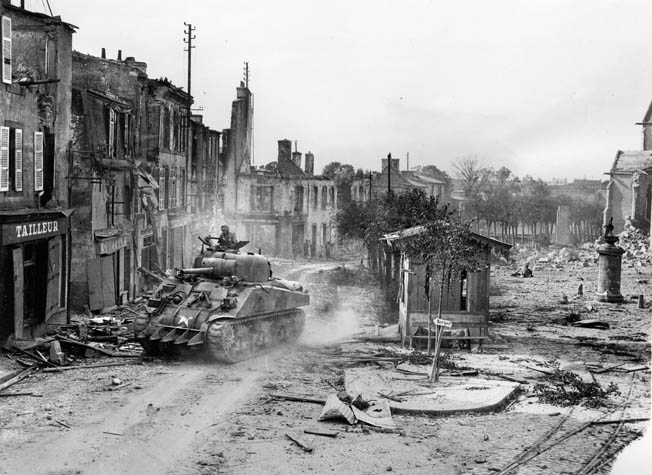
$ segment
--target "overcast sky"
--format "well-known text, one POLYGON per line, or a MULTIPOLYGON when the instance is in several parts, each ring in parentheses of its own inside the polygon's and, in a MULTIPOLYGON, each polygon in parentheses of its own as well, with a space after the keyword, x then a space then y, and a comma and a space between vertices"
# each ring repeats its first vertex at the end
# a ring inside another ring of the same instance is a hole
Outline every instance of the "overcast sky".
MULTIPOLYGON (((255 163, 259 165, 277 159, 277 139, 298 140, 299 152, 313 151, 318 172, 331 160, 352 164, 355 168, 380 169, 380 158, 391 152, 404 169, 408 152, 411 166, 433 164, 452 173, 452 164, 458 157, 474 155, 488 166, 506 166, 519 176, 582 178, 602 178, 618 149, 631 150, 641 148, 640 122, 652 98, 652 61, 648 52, 652 2, 619 0, 472 1, 294 0, 205 1, 117 0, 93 3, 86 0, 49 0, 54 14, 80 28, 74 37, 74 49, 99 56, 102 46, 113 59, 120 48, 127 55, 148 63, 149 77, 165 77, 186 88, 186 55, 183 42, 184 21, 196 25, 192 92, 208 126, 220 130, 230 126, 230 108, 246 60, 251 68, 250 88, 255 96, 255 163)), ((27 8, 44 12, 43 0, 27 0, 27 8)))

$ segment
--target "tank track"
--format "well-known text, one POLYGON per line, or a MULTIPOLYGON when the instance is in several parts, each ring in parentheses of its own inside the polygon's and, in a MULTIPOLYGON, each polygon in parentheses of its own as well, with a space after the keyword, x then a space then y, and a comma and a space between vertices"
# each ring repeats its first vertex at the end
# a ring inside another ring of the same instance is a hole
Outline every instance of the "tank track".
POLYGON ((304 310, 297 308, 283 311, 230 320, 218 320, 211 323, 206 331, 205 340, 205 348, 211 359, 230 364, 236 363, 264 353, 275 347, 296 341, 303 331, 305 320, 304 310))

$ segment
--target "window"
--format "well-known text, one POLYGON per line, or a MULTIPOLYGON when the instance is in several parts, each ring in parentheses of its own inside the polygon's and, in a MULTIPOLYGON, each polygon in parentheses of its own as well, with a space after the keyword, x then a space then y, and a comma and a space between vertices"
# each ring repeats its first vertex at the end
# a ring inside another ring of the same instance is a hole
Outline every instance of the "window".
POLYGON ((0 127, 0 191, 10 191, 10 188, 18 192, 22 191, 23 187, 23 130, 18 128, 0 127))
POLYGON ((176 167, 174 167, 169 169, 169 190, 170 188, 169 196, 170 208, 177 208, 177 198, 178 194, 177 183, 177 171, 176 167))
POLYGON ((327 203, 327 187, 322 187, 321 190, 321 207, 322 209, 326 209, 327 203))
POLYGON ((328 200, 329 207, 333 208, 334 206, 335 195, 335 191, 333 186, 329 187, 329 202, 328 200))
POLYGON ((170 132, 169 137, 169 141, 168 148, 172 151, 176 149, 176 134, 178 133, 178 129, 175 126, 175 120, 176 118, 174 110, 170 110, 169 123, 170 132))
POLYGON ((117 135, 117 125, 116 114, 114 110, 110 108, 106 108, 107 129, 107 157, 115 157, 115 147, 117 135))
POLYGON ((271 212, 273 209, 273 186, 255 186, 253 192, 253 198, 252 209, 256 211, 264 211, 271 212))
POLYGON ((161 128, 160 126, 162 140, 161 147, 169 149, 170 140, 170 111, 167 107, 163 106, 162 108, 161 121, 161 128))
POLYGON ((303 212, 303 208, 304 192, 303 186, 296 186, 295 189, 295 204, 294 211, 295 213, 299 213, 303 212))
POLYGON ((166 169, 163 167, 158 167, 158 175, 157 179, 159 187, 158 206, 160 211, 161 210, 165 209, 166 205, 167 190, 166 189, 166 169))
POLYGON ((9 164, 10 160, 9 147, 9 143, 10 129, 7 127, 0 127, 0 192, 4 192, 9 191, 9 164))
POLYGON ((34 191, 44 191, 44 149, 43 132, 35 132, 34 135, 34 191))
POLYGON ((13 133, 10 137, 10 149, 13 149, 13 157, 10 157, 10 170, 13 164, 14 184, 14 190, 19 192, 23 190, 23 133, 22 129, 14 129, 13 133), (13 158, 13 162, 12 164, 11 158, 13 158))
POLYGON ((317 186, 313 186, 312 189, 312 206, 315 210, 318 206, 318 188, 317 186))
POLYGON ((12 84, 12 19, 3 15, 1 19, 2 41, 2 83, 12 84))
POLYGON ((180 179, 180 190, 179 203, 181 207, 185 207, 186 203, 186 172, 185 168, 181 168, 180 179))

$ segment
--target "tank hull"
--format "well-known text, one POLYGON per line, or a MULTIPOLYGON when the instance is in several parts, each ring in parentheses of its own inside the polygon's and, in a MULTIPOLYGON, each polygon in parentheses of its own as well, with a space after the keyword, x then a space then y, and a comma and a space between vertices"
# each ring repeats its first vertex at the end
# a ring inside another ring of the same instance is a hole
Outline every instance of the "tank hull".
MULTIPOLYGON (((264 353, 274 348, 296 341, 302 333, 306 317, 301 307, 310 304, 310 298, 299 283, 277 279, 255 282, 250 282, 236 276, 225 279, 216 277, 223 272, 225 260, 210 259, 198 263, 201 267, 183 271, 175 278, 168 278, 156 289, 148 302, 149 312, 138 316, 134 322, 135 337, 147 354, 178 354, 189 351, 200 351, 213 360, 225 363, 235 363, 264 353), (214 264, 209 269, 206 264, 214 264)), ((268 265, 266 260, 260 261, 257 256, 243 256, 238 265, 251 275, 252 266, 258 266, 256 270, 260 276, 268 265)), ((228 256, 230 262, 234 256, 228 256)))

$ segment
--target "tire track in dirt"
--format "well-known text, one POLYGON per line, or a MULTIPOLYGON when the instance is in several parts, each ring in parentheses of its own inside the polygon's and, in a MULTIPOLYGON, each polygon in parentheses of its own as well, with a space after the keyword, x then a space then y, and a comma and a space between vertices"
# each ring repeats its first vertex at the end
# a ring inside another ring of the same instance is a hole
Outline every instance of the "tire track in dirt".
POLYGON ((213 430, 250 397, 255 397, 260 371, 247 369, 256 366, 256 359, 233 366, 211 365, 182 365, 163 377, 157 376, 151 384, 141 390, 123 394, 116 402, 101 401, 111 396, 98 396, 97 407, 90 407, 84 425, 74 426, 64 432, 52 431, 45 437, 31 441, 3 457, 2 473, 11 474, 23 473, 56 475, 71 474, 115 474, 130 473, 149 474, 178 473, 185 464, 184 460, 192 456, 191 448, 197 439, 201 439, 207 431, 213 430))

